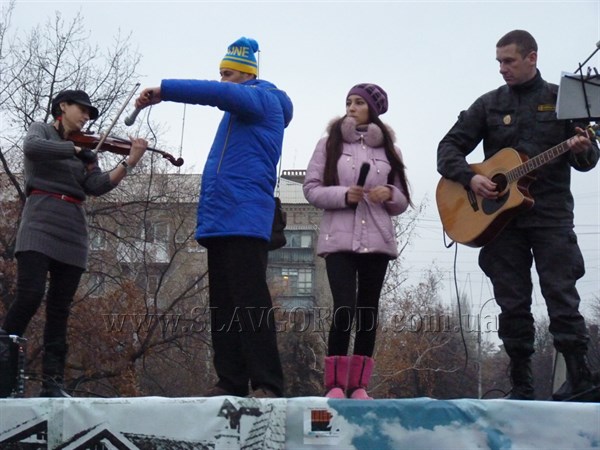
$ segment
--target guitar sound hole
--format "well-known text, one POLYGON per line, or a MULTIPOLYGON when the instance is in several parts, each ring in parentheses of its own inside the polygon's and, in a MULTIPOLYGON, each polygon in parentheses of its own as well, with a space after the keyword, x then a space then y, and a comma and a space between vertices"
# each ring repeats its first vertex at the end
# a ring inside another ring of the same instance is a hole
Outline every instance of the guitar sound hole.
POLYGON ((496 189, 499 193, 499 196, 495 199, 482 199, 482 211, 486 214, 490 215, 496 212, 501 209, 508 199, 509 195, 509 191, 507 190, 508 184, 505 174, 496 174, 490 179, 497 185, 496 189))
POLYGON ((505 175, 503 174, 497 174, 493 176, 491 180, 497 185, 496 190, 498 192, 501 194, 507 189, 508 185, 508 183, 505 175))

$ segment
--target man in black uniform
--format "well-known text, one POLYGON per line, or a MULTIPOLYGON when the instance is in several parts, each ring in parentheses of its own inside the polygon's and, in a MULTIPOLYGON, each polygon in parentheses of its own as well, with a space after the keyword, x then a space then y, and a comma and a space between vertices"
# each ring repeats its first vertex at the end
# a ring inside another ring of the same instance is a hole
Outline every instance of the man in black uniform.
POLYGON ((592 394, 594 383, 586 358, 589 337, 584 319, 579 311, 580 298, 576 289, 576 281, 583 276, 585 269, 574 228, 573 217, 574 202, 570 187, 570 170, 587 171, 596 166, 599 158, 599 149, 587 136, 580 124, 557 120, 555 109, 558 87, 543 80, 537 66, 537 42, 527 31, 514 30, 502 37, 496 45, 496 58, 506 84, 478 98, 467 110, 460 113, 458 120, 439 144, 437 158, 438 171, 442 176, 460 183, 482 198, 493 199, 498 197, 497 185, 486 176, 474 173, 464 158, 483 140, 484 157, 488 159, 505 147, 511 147, 531 158, 569 139, 569 151, 540 167, 535 173, 536 179, 529 189, 535 203, 533 207, 515 217, 498 236, 484 246, 479 255, 479 265, 492 282, 496 301, 500 307, 499 335, 510 358, 511 399, 535 399, 530 359, 534 351, 534 320, 531 312, 532 294, 531 266, 534 260, 550 320, 550 328, 556 349, 564 355, 567 369, 567 382, 552 396, 557 400, 588 400, 598 394, 592 394))

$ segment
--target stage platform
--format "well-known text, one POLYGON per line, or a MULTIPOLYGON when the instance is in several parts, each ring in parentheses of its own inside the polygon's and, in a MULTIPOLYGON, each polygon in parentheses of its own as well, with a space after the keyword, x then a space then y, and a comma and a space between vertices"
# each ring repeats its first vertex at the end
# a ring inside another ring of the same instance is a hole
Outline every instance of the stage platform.
POLYGON ((428 398, 359 401, 355 400, 330 400, 320 397, 277 399, 251 399, 225 396, 209 398, 184 398, 140 397, 136 398, 0 399, 0 449, 69 449, 120 450, 259 449, 366 449, 373 450, 396 449, 583 449, 600 448, 600 404, 528 401, 459 399, 455 400, 436 400, 428 398))

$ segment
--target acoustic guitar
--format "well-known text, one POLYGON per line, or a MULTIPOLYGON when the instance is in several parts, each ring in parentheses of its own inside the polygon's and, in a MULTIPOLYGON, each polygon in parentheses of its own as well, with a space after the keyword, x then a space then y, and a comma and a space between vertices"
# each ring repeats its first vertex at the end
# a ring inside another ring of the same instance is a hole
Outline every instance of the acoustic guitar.
MULTIPOLYGON (((486 199, 476 194, 469 188, 457 182, 442 177, 437 186, 436 193, 436 202, 445 233, 454 241, 472 247, 481 247, 491 241, 520 212, 531 208, 535 203, 528 190, 529 186, 535 179, 532 172, 570 150, 570 138, 534 157, 530 158, 512 148, 504 148, 484 162, 469 165, 476 174, 482 174, 496 183, 499 196, 495 199, 486 199)), ((589 125, 585 130, 590 140, 595 138, 600 125, 589 125)))

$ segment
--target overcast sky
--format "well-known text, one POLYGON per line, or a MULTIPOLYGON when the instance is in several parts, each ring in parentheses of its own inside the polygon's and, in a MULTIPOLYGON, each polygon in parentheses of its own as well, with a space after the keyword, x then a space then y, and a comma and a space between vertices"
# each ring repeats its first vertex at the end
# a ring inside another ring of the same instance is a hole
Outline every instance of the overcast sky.
MULTIPOLYGON (((505 0, 470 2, 393 2, 205 2, 193 1, 43 2, 17 1, 12 23, 13 31, 24 31, 51 18, 59 10, 67 21, 80 11, 93 41, 106 48, 118 32, 128 34, 143 58, 138 68, 142 87, 158 86, 163 78, 218 79, 218 66, 228 46, 241 36, 253 37, 260 45, 260 76, 288 92, 295 106, 295 116, 284 136, 283 169, 305 169, 316 144, 331 119, 344 113, 345 97, 350 87, 361 82, 377 83, 388 92, 390 107, 382 119, 394 129, 406 163, 415 201, 428 203, 407 258, 415 282, 432 261, 445 272, 446 297, 451 297, 454 248, 445 250, 435 200, 435 190, 439 177, 436 170, 436 147, 461 110, 466 108, 480 95, 503 84, 495 57, 495 43, 505 33, 515 28, 530 30, 539 44, 538 66, 545 79, 558 84, 562 71, 573 72, 595 49, 600 37, 600 1, 548 1, 526 2, 505 0)), ((164 102, 152 109, 151 116, 171 129, 155 148, 182 149, 186 169, 200 174, 222 113, 211 107, 187 106, 183 131, 184 105, 164 102)), ((588 302, 600 294, 599 168, 587 174, 574 173, 573 187, 576 203, 576 227, 586 262, 587 274, 579 283, 580 295, 588 302)), ((459 246, 457 262, 458 284, 472 299, 476 309, 492 296, 491 286, 477 266, 478 250, 459 246)), ((484 158, 480 149, 471 154, 470 162, 479 162, 484 158)), ((599 52, 585 65, 599 68, 599 52)), ((535 297, 536 310, 544 311, 542 297, 535 297)), ((484 310, 493 311, 493 301, 484 310)))

